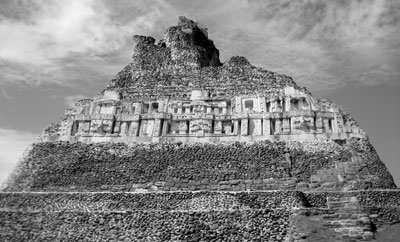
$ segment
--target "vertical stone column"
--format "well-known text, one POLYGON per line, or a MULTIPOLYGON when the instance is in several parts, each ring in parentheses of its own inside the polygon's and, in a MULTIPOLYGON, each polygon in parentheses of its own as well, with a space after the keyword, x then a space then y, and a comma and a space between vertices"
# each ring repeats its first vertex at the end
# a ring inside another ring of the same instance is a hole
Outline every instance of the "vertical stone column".
POLYGON ((290 118, 284 118, 283 121, 283 134, 290 134, 291 130, 290 123, 290 118))
POLYGON ((282 123, 281 119, 275 119, 275 130, 274 135, 278 135, 282 134, 282 123))
POLYGON ((120 134, 121 128, 121 121, 116 121, 114 125, 113 132, 115 134, 120 134))
POLYGON ((162 120, 160 119, 155 119, 153 131, 153 136, 157 137, 160 136, 161 132, 162 132, 161 128, 162 120))
POLYGON ((240 131, 239 130, 239 121, 240 120, 236 119, 232 121, 234 122, 234 127, 233 134, 235 135, 239 135, 240 131))
POLYGON ((121 122, 120 129, 120 135, 124 137, 127 136, 128 124, 127 122, 121 122))
POLYGON ((91 114, 91 115, 95 113, 96 108, 97 104, 96 106, 95 102, 92 102, 90 105, 89 110, 89 114, 91 114))
POLYGON ((162 136, 166 136, 168 132, 168 125, 169 121, 168 120, 164 120, 163 122, 162 135, 162 136))
POLYGON ((331 123, 332 129, 332 133, 337 133, 338 132, 337 121, 336 116, 335 114, 334 118, 331 123))
POLYGON ((303 98, 299 98, 298 101, 298 108, 299 110, 303 110, 303 98))
POLYGON ((139 124, 140 126, 139 121, 132 121, 129 128, 128 135, 129 136, 135 137, 138 136, 139 126, 139 124))
POLYGON ((335 123, 337 128, 336 132, 339 133, 344 132, 344 127, 343 120, 342 116, 340 116, 336 114, 335 115, 335 121, 336 121, 335 123))
POLYGON ((253 119, 252 121, 254 124, 254 130, 252 134, 253 135, 262 135, 262 130, 263 130, 261 122, 261 119, 253 119))
POLYGON ((316 118, 316 123, 315 125, 317 134, 318 133, 323 133, 323 124, 322 117, 318 116, 316 118))
POLYGON ((76 136, 75 135, 78 131, 78 122, 80 121, 73 121, 71 127, 71 131, 70 135, 72 136, 76 136))
POLYGON ((235 97, 235 109, 236 113, 238 113, 242 112, 242 108, 241 99, 240 97, 235 97))
POLYGON ((214 123, 214 133, 217 134, 221 134, 222 132, 222 121, 220 120, 215 120, 214 123))
POLYGON ((264 118, 263 121, 263 135, 269 135, 271 134, 270 127, 271 129, 270 124, 270 119, 268 118, 264 118))
POLYGON ((222 109, 222 114, 227 114, 227 109, 228 108, 224 107, 222 109))
POLYGON ((332 133, 332 131, 329 125, 329 119, 325 118, 323 120, 323 124, 325 132, 326 133, 332 133))
POLYGON ((250 121, 246 118, 247 119, 242 119, 241 122, 241 135, 248 135, 248 121, 250 121))
POLYGON ((291 100, 290 96, 286 96, 285 99, 285 108, 284 108, 286 112, 290 111, 291 109, 291 100))
POLYGON ((110 113, 111 114, 115 115, 116 113, 116 108, 117 108, 115 104, 114 104, 111 106, 110 113))

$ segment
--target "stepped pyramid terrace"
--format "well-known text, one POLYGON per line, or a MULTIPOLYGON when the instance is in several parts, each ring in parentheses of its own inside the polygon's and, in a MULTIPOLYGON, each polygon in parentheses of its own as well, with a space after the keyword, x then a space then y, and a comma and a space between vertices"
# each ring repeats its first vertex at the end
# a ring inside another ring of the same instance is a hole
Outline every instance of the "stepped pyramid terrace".
POLYGON ((291 77, 254 66, 243 56, 234 56, 224 63, 219 60, 219 52, 203 26, 185 17, 179 17, 178 25, 167 28, 163 39, 156 43, 155 38, 135 35, 133 39, 133 54, 130 62, 92 99, 82 99, 67 109, 62 117, 45 128, 36 143, 32 144, 7 181, 4 191, 0 193, 0 241, 297 241, 373 241, 378 233, 389 227, 400 223, 400 194, 390 173, 370 143, 367 135, 353 118, 342 107, 327 100, 314 98, 307 89, 296 84, 291 77))

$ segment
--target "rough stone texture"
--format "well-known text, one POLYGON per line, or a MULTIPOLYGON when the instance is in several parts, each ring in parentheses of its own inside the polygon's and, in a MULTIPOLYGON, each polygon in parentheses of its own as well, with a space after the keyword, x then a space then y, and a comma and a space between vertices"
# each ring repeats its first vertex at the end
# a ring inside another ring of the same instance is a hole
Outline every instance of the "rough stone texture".
POLYGON ((155 38, 135 35, 132 59, 94 99, 84 99, 67 109, 62 118, 46 127, 36 143, 32 145, 9 178, 4 192, 0 194, 0 241, 297 241, 371 241, 376 233, 389 226, 400 223, 400 192, 396 187, 390 174, 356 121, 341 107, 325 99, 316 100, 306 88, 298 86, 290 77, 253 66, 245 57, 236 56, 223 63, 219 59, 219 51, 208 37, 207 29, 184 17, 180 17, 178 25, 168 28, 163 39, 156 43, 155 38))
POLYGON ((2 218, 0 222, 1 241, 54 241, 75 240, 92 241, 101 240, 126 241, 259 241, 373 241, 373 233, 385 225, 398 223, 400 190, 370 191, 341 192, 309 192, 305 194, 299 191, 243 192, 168 192, 146 193, 45 193, 0 193, 0 214, 2 218), (327 202, 320 207, 311 206, 316 197, 324 197, 327 202), (394 218, 398 219, 388 223, 388 218, 394 218), (379 199, 380 195, 391 199, 379 199), (372 202, 365 196, 371 196, 372 202), (377 207, 368 207, 372 203, 377 207), (374 199, 379 201, 374 204, 374 199))
POLYGON ((0 210, 5 211, 30 211, 35 212, 39 211, 56 212, 65 211, 74 212, 78 211, 97 212, 128 211, 157 210, 235 210, 262 209, 290 209, 294 207, 302 207, 306 206, 306 199, 303 193, 299 191, 272 191, 268 192, 169 192, 147 193, 129 193, 121 192, 113 193, 107 192, 85 193, 80 192, 72 193, 50 193, 46 192, 34 193, 0 193, 0 210))
POLYGON ((3 241, 120 241, 257 241, 284 241, 287 232, 288 222, 290 211, 282 209, 272 211, 263 209, 261 210, 190 211, 155 211, 129 212, 102 212, 96 213, 74 212, 57 212, 53 213, 45 212, 0 212, 2 219, 0 223, 1 232, 3 241), (16 233, 18 230, 30 229, 30 233, 16 233), (15 221, 9 224, 5 221, 15 221))
POLYGON ((6 191, 144 191, 176 191, 217 190, 240 191, 253 190, 350 190, 378 188, 395 188, 392 177, 374 152, 366 148, 353 155, 352 150, 360 144, 370 144, 359 140, 350 139, 339 144, 332 141, 289 141, 271 142, 267 140, 253 143, 242 143, 210 144, 205 143, 183 144, 175 143, 145 144, 130 146, 123 143, 96 143, 92 144, 63 142, 53 143, 36 143, 11 178, 6 191), (371 160, 358 160, 354 168, 353 160, 362 156, 371 160), (365 171, 359 174, 360 169, 365 171))

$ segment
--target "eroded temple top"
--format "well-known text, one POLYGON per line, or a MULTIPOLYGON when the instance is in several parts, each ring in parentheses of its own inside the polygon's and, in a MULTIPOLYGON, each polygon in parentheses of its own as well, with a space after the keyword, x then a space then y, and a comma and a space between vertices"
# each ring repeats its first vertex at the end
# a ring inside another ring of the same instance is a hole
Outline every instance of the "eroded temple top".
POLYGON ((248 141, 268 139, 283 140, 281 139, 295 140, 309 138, 333 138, 337 139, 365 135, 356 122, 338 106, 330 102, 317 100, 304 88, 297 85, 290 77, 253 66, 245 57, 237 56, 222 64, 219 59, 219 51, 208 37, 207 30, 196 22, 180 16, 178 25, 167 28, 164 38, 157 45, 154 38, 135 35, 132 60, 109 84, 99 95, 92 100, 87 99, 79 102, 68 110, 62 120, 49 126, 41 137, 45 140, 65 140, 95 142, 100 141, 144 142, 175 141, 195 142, 248 141))

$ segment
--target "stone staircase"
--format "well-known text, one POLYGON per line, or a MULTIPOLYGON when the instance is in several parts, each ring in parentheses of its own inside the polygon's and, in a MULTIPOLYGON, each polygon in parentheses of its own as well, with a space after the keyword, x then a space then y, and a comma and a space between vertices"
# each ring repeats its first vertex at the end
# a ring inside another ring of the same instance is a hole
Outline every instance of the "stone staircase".
POLYGON ((367 213, 362 210, 358 201, 356 197, 350 197, 340 198, 328 197, 327 200, 328 209, 335 212, 332 214, 328 214, 321 216, 326 222, 326 226, 341 234, 344 239, 358 241, 370 241, 373 239, 373 235, 370 218, 367 213))

